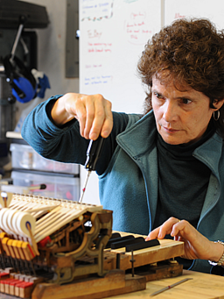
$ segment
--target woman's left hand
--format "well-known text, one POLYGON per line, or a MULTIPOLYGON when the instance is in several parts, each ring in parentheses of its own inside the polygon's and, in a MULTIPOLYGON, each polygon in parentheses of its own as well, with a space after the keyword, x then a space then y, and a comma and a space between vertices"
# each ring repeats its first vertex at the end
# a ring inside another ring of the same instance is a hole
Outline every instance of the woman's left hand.
POLYGON ((220 243, 215 243, 209 240, 195 229, 188 221, 184 220, 178 220, 177 218, 171 217, 159 227, 153 230, 148 236, 145 240, 158 239, 164 239, 165 235, 170 234, 175 240, 184 242, 184 248, 185 254, 181 257, 188 259, 201 259, 217 261, 220 259, 223 253, 223 245, 219 244, 220 243))

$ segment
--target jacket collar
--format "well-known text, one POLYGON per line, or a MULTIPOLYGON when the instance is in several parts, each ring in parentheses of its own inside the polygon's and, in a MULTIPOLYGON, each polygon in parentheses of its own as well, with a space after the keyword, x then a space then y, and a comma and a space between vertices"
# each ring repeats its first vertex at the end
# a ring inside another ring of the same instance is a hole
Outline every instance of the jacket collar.
POLYGON ((204 143, 202 145, 195 149, 193 156, 198 159, 210 168, 211 170, 217 177, 219 180, 219 164, 223 149, 223 140, 221 136, 220 136, 216 133, 214 133, 214 135, 204 143))

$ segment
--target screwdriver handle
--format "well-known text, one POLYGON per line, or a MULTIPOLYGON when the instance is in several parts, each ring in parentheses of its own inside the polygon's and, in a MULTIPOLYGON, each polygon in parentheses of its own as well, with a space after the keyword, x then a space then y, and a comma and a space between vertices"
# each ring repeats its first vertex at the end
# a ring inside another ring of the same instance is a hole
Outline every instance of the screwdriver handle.
POLYGON ((102 136, 99 136, 97 140, 90 140, 88 148, 86 153, 87 159, 86 157, 85 168, 86 169, 90 171, 97 169, 96 168, 96 164, 100 155, 100 154, 102 147, 104 139, 102 136))

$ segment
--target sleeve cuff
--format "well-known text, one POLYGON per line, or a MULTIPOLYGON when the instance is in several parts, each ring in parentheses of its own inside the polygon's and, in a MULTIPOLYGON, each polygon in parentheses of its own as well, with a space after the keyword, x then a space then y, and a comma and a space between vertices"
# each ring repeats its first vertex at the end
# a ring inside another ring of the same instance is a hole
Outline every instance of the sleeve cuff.
POLYGON ((65 124, 61 126, 57 126, 54 122, 53 118, 52 120, 51 112, 53 107, 55 103, 62 95, 57 96, 53 97, 49 101, 46 106, 46 112, 49 119, 57 128, 62 129, 66 128, 70 126, 76 122, 78 120, 74 119, 73 119, 65 124))

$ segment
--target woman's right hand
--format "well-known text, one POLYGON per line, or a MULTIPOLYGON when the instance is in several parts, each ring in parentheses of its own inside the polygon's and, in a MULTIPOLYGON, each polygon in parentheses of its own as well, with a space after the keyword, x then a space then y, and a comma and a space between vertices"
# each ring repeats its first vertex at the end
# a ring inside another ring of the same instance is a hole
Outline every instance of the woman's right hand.
POLYGON ((181 257, 188 259, 200 259, 216 261, 217 262, 221 257, 223 253, 223 245, 219 244, 220 243, 215 243, 209 240, 195 229, 188 221, 184 220, 180 220, 176 218, 171 217, 160 226, 155 229, 151 231, 146 240, 157 239, 163 239, 168 233, 176 240, 184 242, 184 248, 185 254, 181 257))
POLYGON ((104 138, 108 137, 112 130, 113 124, 113 117, 111 109, 112 105, 110 101, 106 100, 103 96, 99 94, 93 95, 86 95, 74 93, 67 93, 58 99, 55 103, 52 109, 51 114, 53 120, 55 124, 59 126, 64 124, 75 118, 79 121, 80 129, 80 133, 83 138, 89 139, 96 140, 100 134, 104 138))

